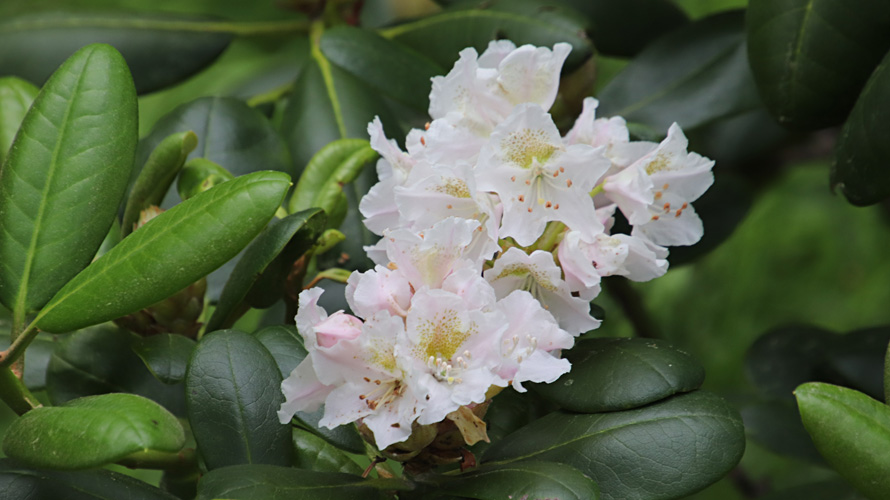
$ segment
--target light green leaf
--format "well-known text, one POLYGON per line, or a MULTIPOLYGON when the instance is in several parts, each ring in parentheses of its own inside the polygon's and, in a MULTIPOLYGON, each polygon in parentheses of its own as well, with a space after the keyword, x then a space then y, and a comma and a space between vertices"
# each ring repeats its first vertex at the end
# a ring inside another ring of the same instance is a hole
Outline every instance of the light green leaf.
POLYGON ((221 30, 219 24, 205 18, 131 12, 124 13, 48 12, 27 14, 6 19, 0 23, 0 58, 3 74, 13 74, 39 84, 76 48, 92 43, 107 43, 119 49, 131 69, 138 93, 147 93, 173 84, 185 79, 211 63, 228 45, 232 38, 232 34, 221 30))
POLYGON ((0 166, 2 164, 12 143, 27 112, 40 90, 31 83, 16 77, 2 77, 0 81, 0 166))
POLYGON ((751 0, 746 14, 750 65, 765 105, 779 122, 793 128, 816 129, 842 123, 867 79, 890 46, 890 4, 881 0, 847 0, 840 2, 805 0, 751 0))
POLYGON ((664 132, 674 121, 687 130, 720 119, 750 111, 761 106, 748 64, 745 40, 743 11, 735 11, 721 14, 689 24, 652 43, 607 85, 598 96, 601 104, 597 116, 624 116, 628 121, 639 122, 664 132))
POLYGON ((341 26, 323 32, 319 45, 322 52, 329 61, 355 76, 379 92, 426 115, 429 106, 430 78, 447 73, 445 68, 435 63, 423 55, 403 45, 383 38, 369 30, 346 26, 341 26))
POLYGON ((568 410, 588 413, 632 409, 663 399, 677 393, 691 391, 700 387, 704 379, 704 370, 700 363, 687 353, 674 348, 667 342, 649 339, 633 338, 621 339, 603 338, 582 341, 563 356, 572 363, 572 370, 551 384, 536 384, 532 386, 541 395, 568 410))
POLYGON ((438 475, 428 475, 423 478, 424 482, 435 485, 435 492, 430 492, 429 498, 439 498, 435 493, 448 494, 480 500, 492 500, 530 498, 553 498, 561 500, 596 500, 600 498, 596 483, 573 467, 553 462, 521 462, 512 464, 496 465, 486 465, 467 473, 454 476, 438 475))
POLYGON ((172 334, 160 334, 147 337, 140 337, 132 342, 132 349, 156 378, 166 384, 176 384, 184 380, 189 359, 195 347, 195 341, 182 335, 172 334))
POLYGON ((278 172, 256 172, 217 186, 163 213, 129 236, 67 284, 50 302, 34 321, 42 330, 53 332, 66 332, 129 314, 159 301, 179 291, 229 260, 257 235, 273 216, 290 184, 288 175, 278 172))
POLYGON ((362 139, 342 139, 330 143, 313 156, 301 175, 288 204, 288 210, 292 213, 312 207, 322 208, 330 216, 337 213, 341 214, 341 218, 328 221, 328 227, 338 228, 344 218, 347 202, 343 189, 346 184, 353 182, 362 171, 362 168, 377 156, 377 152, 371 149, 369 141, 362 139))
POLYGON ((9 459, 1 459, 0 464, 0 493, 5 498, 17 500, 47 500, 51 499, 80 500, 179 500, 173 495, 127 475, 105 470, 95 470, 71 472, 30 469, 9 459))
POLYGON ((165 138, 152 152, 142 169, 129 195, 123 217, 122 228, 122 236, 132 233, 134 225, 139 219, 140 212, 152 205, 159 206, 163 200, 166 193, 182 167, 188 154, 195 149, 198 143, 198 138, 192 131, 173 134, 165 138))
POLYGON ((802 385, 795 391, 802 419, 817 448, 830 465, 858 490, 873 500, 885 499, 890 487, 890 456, 885 451, 890 448, 890 407, 878 402, 855 390, 822 383, 808 383, 802 385))
POLYGON ((218 184, 231 180, 235 177, 224 168, 213 162, 204 158, 194 158, 188 161, 182 169, 177 180, 177 192, 182 200, 186 200, 200 193, 209 189, 218 184))
POLYGON ((0 267, 0 301, 20 316, 40 308, 67 282, 90 262, 109 230, 122 197, 131 171, 136 138, 136 98, 131 77, 123 59, 111 46, 91 45, 80 50, 65 62, 47 83, 28 113, 0 173, 0 253, 3 257, 0 267))
POLYGON ((269 225, 245 250, 223 289, 213 314, 207 323, 207 332, 230 326, 237 318, 240 306, 255 285, 265 294, 271 295, 261 304, 252 304, 258 307, 269 307, 284 294, 284 283, 295 260, 309 249, 323 230, 325 222, 324 212, 317 209, 308 209, 288 216, 269 225))
POLYGON ((175 416, 151 400, 131 394, 107 394, 76 399, 57 407, 43 407, 32 410, 14 422, 7 431, 3 443, 3 452, 8 456, 34 467, 67 470, 85 469, 109 464, 135 453, 156 452, 177 453, 185 443, 185 433, 175 416))
POLYGON ((405 481, 393 479, 389 480, 379 480, 363 479, 351 474, 313 471, 283 467, 256 465, 240 465, 214 470, 203 476, 199 484, 197 500, 225 499, 240 500, 376 500, 381 498, 381 490, 411 489, 405 481))
POLYGON ((223 330, 208 334, 200 341, 191 358, 186 379, 187 409, 191 428, 207 468, 211 470, 231 465, 244 464, 291 465, 291 434, 289 425, 279 423, 277 412, 284 400, 280 387, 282 380, 273 358, 260 342, 248 334, 233 330, 223 330))
POLYGON ((609 500, 652 500, 681 498, 702 489, 721 478, 740 461, 745 445, 744 429, 738 413, 724 400, 708 392, 696 391, 675 396, 651 405, 628 411, 594 414, 555 412, 533 422, 491 446, 484 455, 484 463, 505 464, 528 460, 554 461, 575 467, 593 479, 599 486, 602 498, 609 500))

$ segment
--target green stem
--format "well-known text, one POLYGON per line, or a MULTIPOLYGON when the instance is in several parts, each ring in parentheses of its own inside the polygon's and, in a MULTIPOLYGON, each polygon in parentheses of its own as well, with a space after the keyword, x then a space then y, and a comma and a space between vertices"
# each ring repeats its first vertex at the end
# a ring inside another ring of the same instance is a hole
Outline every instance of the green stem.
POLYGON ((590 191, 589 196, 594 197, 599 194, 603 192, 604 190, 603 184, 599 184, 599 185, 595 187, 590 191))
POLYGON ((561 241, 567 228, 564 223, 552 221, 548 224, 543 234, 530 248, 530 250, 541 250, 549 252, 552 252, 561 241))
POLYGON ((276 21, 241 22, 219 21, 201 21, 173 20, 142 18, 98 17, 87 17, 70 16, 62 18, 42 19, 27 19, 11 23, 4 28, 5 32, 27 31, 51 28, 85 27, 94 28, 113 28, 192 32, 203 33, 224 33, 240 36, 251 36, 285 34, 296 32, 305 32, 309 27, 310 23, 304 19, 276 21))
POLYGON ((9 369, 4 367, 0 369, 0 398, 14 411, 19 415, 22 415, 33 409, 43 406, 27 388, 21 379, 9 369))
POLYGON ((148 450, 134 453, 119 460, 117 463, 123 466, 133 469, 145 469, 166 470, 187 471, 197 469, 197 462, 196 453, 193 448, 186 448, 178 452, 165 452, 153 450, 148 450))
POLYGON ((251 107, 255 107, 267 104, 274 103, 291 92, 294 86, 294 82, 289 82, 287 83, 260 94, 258 94, 248 99, 247 104, 251 107))
POLYGON ((21 324, 14 317, 13 329, 11 335, 11 344, 9 348, 4 351, 0 352, 0 368, 5 368, 10 367, 15 374, 22 378, 24 367, 24 360, 22 356, 25 350, 37 335, 39 331, 33 326, 34 322, 21 332, 21 324))

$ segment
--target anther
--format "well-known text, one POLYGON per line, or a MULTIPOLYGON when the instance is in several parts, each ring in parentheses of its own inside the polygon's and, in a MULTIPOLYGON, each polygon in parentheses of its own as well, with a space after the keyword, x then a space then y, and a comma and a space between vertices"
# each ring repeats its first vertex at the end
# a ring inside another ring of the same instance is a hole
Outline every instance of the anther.
POLYGON ((550 208, 552 205, 553 204, 549 201, 547 201, 545 205, 546 208, 550 208))
POLYGON ((554 210, 558 210, 559 209, 559 205, 558 203, 554 205, 554 210))
POLYGON ((651 219, 652 220, 654 221, 659 220, 659 216, 657 215, 653 215, 651 219))
POLYGON ((524 202, 524 195, 519 195, 518 197, 518 201, 520 202, 524 202))
POLYGON ((663 207, 663 208, 665 212, 666 213, 670 211, 670 203, 665 203, 663 207))
POLYGON ((425 140, 425 139, 422 135, 420 138, 420 143, 424 146, 426 145, 425 140))
POLYGON ((559 166, 559 171, 562 172, 566 171, 565 170, 565 168, 561 166, 560 168, 559 166))
POLYGON ((429 130, 431 125, 431 123, 430 122, 426 122, 424 126, 425 130, 429 130))
POLYGON ((530 207, 527 209, 528 213, 532 213, 533 211, 531 207, 530 207))
POLYGON ((526 185, 530 185, 530 180, 525 180, 525 183, 526 185))
POLYGON ((514 182, 515 182, 516 178, 515 176, 511 176, 511 181, 514 182))
POLYGON ((570 179, 566 181, 566 184, 568 188, 572 187, 573 183, 571 179, 570 179))
POLYGON ((666 182, 663 186, 663 190, 667 190, 669 188, 669 184, 667 183, 666 182))
POLYGON ((448 209, 452 209, 454 207, 450 204, 449 204, 445 207, 448 209))

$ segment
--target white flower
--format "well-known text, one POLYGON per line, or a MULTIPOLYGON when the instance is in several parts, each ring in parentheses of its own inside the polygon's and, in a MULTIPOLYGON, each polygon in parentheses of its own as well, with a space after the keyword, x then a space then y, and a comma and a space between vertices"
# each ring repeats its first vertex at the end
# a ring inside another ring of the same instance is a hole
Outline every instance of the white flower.
POLYGON ((404 184, 415 162, 409 155, 399 149, 394 140, 387 139, 378 116, 368 125, 371 147, 381 155, 376 165, 379 182, 361 199, 359 206, 360 211, 365 218, 364 222, 367 228, 376 234, 382 234, 384 229, 395 226, 398 222, 398 210, 393 197, 393 189, 397 186, 404 184))
POLYGON ((560 327, 572 334, 577 335, 599 327, 600 321, 590 316, 589 301, 573 296, 566 282, 562 280, 560 268, 555 264, 552 254, 542 251, 536 251, 529 255, 516 248, 510 248, 495 261, 493 268, 485 271, 483 275, 492 285, 499 300, 516 290, 524 290, 529 292, 558 320, 560 327))
POLYGON ((674 124, 670 127, 667 138, 653 150, 622 171, 605 179, 603 186, 605 194, 617 204, 634 228, 632 235, 644 235, 655 244, 671 246, 695 244, 703 235, 703 227, 700 219, 692 208, 691 203, 700 197, 713 182, 712 169, 714 162, 697 154, 687 152, 688 142, 678 125, 674 124))
POLYGON ((353 272, 348 279, 345 294, 348 303, 353 312, 363 317, 369 317, 382 310, 388 311, 391 315, 404 317, 409 306, 412 294, 411 287, 407 279, 401 272, 378 265, 373 269, 363 273, 353 272))
POLYGON ((542 308, 540 303, 526 291, 515 290, 497 303, 498 310, 502 312, 509 323, 501 341, 501 350, 502 362, 498 369, 499 376, 509 381, 518 392, 526 392, 521 383, 526 381, 546 383, 550 383, 569 371, 571 366, 567 360, 559 358, 559 351, 573 347, 574 339, 567 331, 561 330, 552 314, 542 308))
POLYGON ((524 104, 516 107, 513 113, 494 130, 489 142, 481 152, 477 166, 477 183, 480 189, 495 192, 504 205, 500 237, 512 237, 522 246, 531 245, 543 232, 548 221, 559 221, 574 229, 594 234, 602 230, 594 215, 594 204, 589 194, 611 163, 602 156, 602 151, 580 144, 565 146, 555 125, 548 114, 539 105, 524 104))

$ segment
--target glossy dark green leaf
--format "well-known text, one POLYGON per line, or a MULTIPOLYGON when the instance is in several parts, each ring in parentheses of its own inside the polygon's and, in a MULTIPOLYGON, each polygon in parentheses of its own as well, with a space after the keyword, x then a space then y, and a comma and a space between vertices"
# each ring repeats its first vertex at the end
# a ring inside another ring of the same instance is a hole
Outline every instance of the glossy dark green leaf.
POLYGON ((518 46, 526 44, 551 47, 557 42, 565 42, 572 45, 572 51, 564 64, 567 70, 575 69, 592 55, 593 47, 584 31, 586 23, 574 10, 558 9, 530 0, 496 0, 486 1, 473 0, 458 3, 437 14, 382 30, 381 35, 420 52, 445 69, 450 69, 458 58, 458 52, 467 47, 473 47, 480 53, 486 49, 490 40, 509 39, 518 46))
POLYGON ((890 345, 888 345, 885 356, 883 378, 883 387, 884 399, 885 403, 890 402, 890 345))
POLYGON ((837 337, 834 345, 827 355, 826 362, 827 378, 821 381, 833 382, 856 389, 873 398, 881 400, 884 394, 883 389, 884 357, 887 347, 890 342, 890 327, 884 326, 864 329, 851 332, 837 337))
POLYGON ((198 496, 196 500, 226 499, 237 500, 352 500, 381 499, 381 490, 408 489, 406 482, 399 480, 377 480, 363 479, 351 474, 313 471, 283 467, 259 465, 240 465, 214 470, 203 476, 199 484, 198 496))
POLYGON ((837 479, 835 480, 821 481, 778 490, 759 498, 762 500, 866 500, 858 494, 844 481, 837 479))
POLYGON ((281 259, 287 266, 279 265, 274 268, 273 273, 277 279, 262 284, 277 300, 284 292, 284 282, 293 261, 309 249, 324 229, 325 219, 324 213, 317 209, 308 209, 288 216, 269 225, 245 250, 228 280, 221 294, 215 310, 207 325, 207 330, 212 331, 228 326, 237 318, 238 307, 264 272, 284 251, 290 259, 281 259))
POLYGON ((235 177, 231 173, 216 163, 204 158, 193 158, 184 165, 177 179, 177 192, 181 199, 185 200, 211 188, 216 185, 233 179, 235 177))
MULTIPOLYGON (((890 52, 874 71, 859 96, 838 138, 835 160, 831 170, 830 181, 833 188, 842 192, 850 203, 860 206, 870 205, 890 197, 890 170, 887 165, 890 160, 890 148, 879 131, 883 119, 890 110, 890 52)), ((890 37, 890 30, 883 30, 890 37)))
POLYGON ((1 166, 27 112, 40 90, 30 82, 14 77, 2 77, 0 81, 0 164, 1 166))
POLYGON ((184 380, 189 359, 195 347, 195 341, 182 335, 172 334, 160 334, 147 337, 140 337, 132 342, 132 349, 156 378, 167 384, 176 384, 184 380))
POLYGON ((10 459, 0 459, 0 497, 12 500, 53 500, 57 499, 72 500, 179 500, 166 492, 130 476, 106 470, 97 470, 70 472, 33 469, 24 466, 10 459))
MULTIPOLYGON (((484 418, 488 426, 487 433, 492 443, 496 443, 507 435, 557 409, 556 405, 538 395, 535 391, 520 393, 509 387, 502 391, 493 398, 484 418)), ((482 454, 490 445, 484 442, 480 442, 473 446, 473 452, 478 455, 482 454)))
POLYGON ((747 16, 750 64, 765 104, 780 123, 795 128, 816 129, 842 122, 853 105, 857 95, 874 68, 890 46, 890 5, 880 0, 850 0, 842 2, 817 2, 813 0, 751 0, 747 16))
POLYGON ((308 354, 304 346, 302 337, 298 334, 294 325, 274 325, 258 330, 253 334, 272 355, 281 373, 282 378, 286 378, 308 354))
POLYGON ((186 380, 187 408, 191 428, 206 465, 209 470, 236 464, 290 465, 291 460, 291 426, 278 423, 277 411, 285 400, 280 388, 282 379, 273 358, 260 342, 248 334, 233 330, 222 330, 207 335, 200 341, 191 358, 186 380))
POLYGON ((664 0, 626 0, 622 2, 615 2, 611 0, 559 0, 551 3, 561 3, 569 5, 585 16, 589 23, 588 30, 598 52, 611 56, 626 57, 633 57, 647 45, 661 36, 687 23, 688 19, 685 13, 674 3, 664 0))
POLYGON ((59 405, 84 396, 122 392, 133 393, 154 400, 176 415, 185 416, 185 393, 182 385, 166 385, 159 381, 132 350, 131 345, 138 337, 131 333, 106 324, 82 330, 67 336, 57 344, 46 369, 46 390, 52 404, 59 405))
POLYGON ((799 386, 795 392, 804 425, 812 437, 817 448, 830 465, 857 489, 869 498, 876 499, 885 498, 890 488, 890 476, 886 473, 890 468, 890 456, 886 452, 890 444, 890 407, 854 390, 822 383, 809 383, 799 386))
POLYGON ((792 401, 784 400, 754 401, 743 404, 740 410, 749 439, 771 451, 778 454, 791 457, 824 466, 825 462, 817 450, 802 423, 799 412, 792 401))
POLYGON ((293 466, 299 468, 319 471, 338 472, 361 475, 364 469, 343 452, 320 437, 306 430, 295 428, 293 432, 294 461, 293 466))
POLYGON ((389 137, 400 137, 404 134, 397 127, 397 121, 379 95, 363 82, 340 67, 331 63, 317 47, 312 46, 310 61, 303 70, 291 94, 281 122, 281 132, 286 140, 298 172, 302 170, 320 149, 334 140, 347 138, 368 139, 367 124, 376 116, 380 117, 389 137))
POLYGON ((76 399, 62 406, 38 408, 30 411, 14 422, 7 431, 3 443, 3 452, 8 456, 34 467, 67 470, 85 469, 109 464, 135 453, 167 452, 177 453, 185 443, 185 433, 175 416, 153 401, 133 394, 107 394, 76 399))
POLYGON ((299 412, 295 415, 294 421, 301 427, 317 435, 326 441, 338 448, 356 454, 364 454, 366 451, 365 443, 359 434, 354 424, 348 424, 339 426, 332 429, 318 425, 324 413, 324 408, 320 408, 319 410, 311 413, 299 412))
MULTIPOLYGON (((530 461, 499 465, 486 465, 467 473, 456 476, 430 475, 423 478, 424 482, 435 484, 437 493, 451 494, 481 500, 500 500, 506 498, 555 498, 561 500, 596 500, 600 498, 596 483, 575 468, 560 463, 530 461)), ((428 498, 439 498, 434 493, 428 498)))
POLYGON ((180 204, 155 218, 129 236, 72 280, 51 300, 35 321, 44 331, 65 332, 125 315, 162 300, 201 278, 230 259, 260 232, 278 208, 289 185, 288 175, 278 172, 256 172, 217 186, 180 204))
MULTIPOLYGON (((243 101, 228 97, 203 97, 182 105, 160 119, 149 134, 139 142, 136 160, 138 165, 143 165, 151 153, 163 139, 174 133, 191 130, 198 136, 198 147, 189 154, 188 159, 203 158, 213 161, 235 176, 239 176, 261 170, 275 170, 293 175, 293 169, 285 144, 266 118, 256 110, 246 105, 243 101)), ((178 201, 171 190, 165 204, 178 201)))
POLYGON ((228 45, 232 38, 232 34, 212 30, 206 18, 150 14, 133 12, 125 13, 50 12, 29 14, 6 19, 0 25, 0 72, 19 76, 41 85, 51 73, 73 50, 91 43, 107 43, 117 48, 123 55, 131 69, 138 93, 147 93, 176 83, 192 75, 211 63, 228 45))
POLYGON ((184 164, 187 156, 194 150, 198 142, 197 136, 192 131, 174 133, 161 141, 151 153, 130 192, 121 224, 124 237, 131 233, 134 225, 139 219, 140 212, 152 205, 160 206, 170 186, 184 164))
POLYGON ((572 363, 572 370, 551 384, 537 384, 533 386, 536 392, 567 410, 589 413, 622 410, 639 407, 681 392, 688 392, 700 387, 704 379, 704 369, 698 361, 686 352, 676 349, 666 342, 658 340, 637 338, 601 338, 582 341, 563 356, 572 363))
POLYGON ((130 74, 122 57, 111 46, 91 45, 80 50, 64 63, 47 83, 30 110, 0 172, 0 253, 3 257, 0 269, 0 301, 20 315, 43 306, 62 286, 90 262, 107 233, 122 198, 131 169, 136 138, 136 98, 130 74))
POLYGON ((785 398, 790 400, 795 388, 805 382, 819 380, 824 376, 823 364, 826 356, 833 346, 836 335, 827 330, 811 326, 791 326, 775 329, 763 335, 750 347, 745 360, 746 374, 754 386, 764 395, 770 398, 785 398))
POLYGON ((312 207, 319 207, 329 214, 328 227, 337 228, 342 222, 348 205, 344 191, 345 185, 354 181, 361 173, 366 164, 378 156, 377 152, 371 149, 369 142, 363 139, 341 139, 325 146, 314 155, 303 171, 288 204, 288 210, 292 213, 312 207), (332 218, 339 213, 342 217, 332 218))
POLYGON ((320 42, 320 48, 325 57, 331 62, 360 79, 375 90, 418 111, 425 113, 429 106, 430 80, 433 76, 446 74, 445 68, 435 63, 423 55, 401 44, 385 39, 369 30, 346 26, 340 26, 324 32, 320 42))
POLYGON ((757 108, 761 105, 747 62, 743 12, 735 11, 707 18, 682 27, 651 44, 608 84, 599 95, 600 107, 596 113, 601 116, 620 115, 633 122, 639 122, 659 130, 666 130, 674 121, 685 129, 691 129, 718 119, 743 113, 757 108))
POLYGON ((675 396, 661 402, 634 410, 596 414, 552 413, 515 432, 490 448, 484 455, 484 461, 499 464, 514 463, 521 460, 539 460, 559 462, 575 467, 593 479, 599 486, 602 498, 612 500, 651 500, 679 498, 697 491, 722 478, 741 458, 745 445, 744 429, 738 413, 724 400, 708 392, 696 391, 675 396))
MULTIPOLYGON (((364 247, 373 245, 378 241, 379 237, 368 230, 363 223, 364 217, 358 209, 361 198, 366 194, 377 181, 377 175, 373 168, 368 164, 353 182, 343 186, 343 191, 346 197, 346 211, 344 220, 339 226, 339 230, 345 235, 345 239, 323 255, 319 255, 317 259, 319 269, 326 269, 332 267, 338 267, 352 271, 357 270, 362 271, 373 268, 374 264, 367 256, 364 247)), ((333 290, 322 296, 322 301, 333 299, 335 294, 342 296, 342 287, 339 283, 335 283, 325 280, 319 285, 323 288, 333 290)), ((331 310, 346 309, 341 305, 331 310)))

